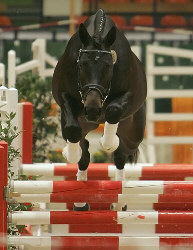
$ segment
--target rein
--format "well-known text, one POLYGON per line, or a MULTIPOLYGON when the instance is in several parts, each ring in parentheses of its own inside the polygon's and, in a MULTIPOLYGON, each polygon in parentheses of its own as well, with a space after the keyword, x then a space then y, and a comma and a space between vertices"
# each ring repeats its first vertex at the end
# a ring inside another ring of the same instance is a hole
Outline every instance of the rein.
MULTIPOLYGON (((108 96, 110 92, 111 86, 111 81, 109 82, 108 87, 106 90, 103 86, 96 84, 88 84, 83 86, 80 80, 80 72, 78 67, 78 87, 81 98, 82 103, 84 104, 86 97, 91 90, 96 90, 100 94, 102 101, 102 105, 103 105, 108 96)), ((97 50, 91 49, 89 50, 85 49, 81 49, 80 48, 78 57, 77 62, 79 65, 80 58, 82 53, 93 53, 93 52, 97 53, 106 54, 110 54, 112 57, 112 52, 105 50, 97 50)))

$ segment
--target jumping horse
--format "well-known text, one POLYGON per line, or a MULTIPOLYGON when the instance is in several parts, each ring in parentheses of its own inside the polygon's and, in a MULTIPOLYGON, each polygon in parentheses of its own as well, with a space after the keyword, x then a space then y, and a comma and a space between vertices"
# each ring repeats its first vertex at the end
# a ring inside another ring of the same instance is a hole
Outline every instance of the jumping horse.
MULTIPOLYGON (((146 78, 142 64, 136 56, 131 50, 130 45, 123 33, 115 25, 111 18, 105 14, 104 10, 99 9, 95 14, 87 18, 85 22, 80 24, 78 31, 72 36, 68 43, 64 53, 59 60, 55 69, 53 77, 52 88, 53 96, 61 110, 61 125, 62 135, 67 144, 62 153, 70 163, 78 163, 77 181, 87 181, 87 169, 90 161, 89 142, 85 138, 88 132, 97 128, 100 124, 104 123, 104 134, 100 141, 102 148, 108 152, 114 152, 114 162, 116 166, 116 180, 124 180, 124 166, 126 162, 137 163, 139 145, 143 139, 146 120, 145 102, 147 90, 146 78)), ((89 210, 88 203, 74 203, 74 210, 89 210)))

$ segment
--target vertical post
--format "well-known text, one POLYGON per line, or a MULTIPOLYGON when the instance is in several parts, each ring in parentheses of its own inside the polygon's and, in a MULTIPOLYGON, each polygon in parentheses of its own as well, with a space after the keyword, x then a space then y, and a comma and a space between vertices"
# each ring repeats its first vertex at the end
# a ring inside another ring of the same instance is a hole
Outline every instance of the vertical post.
MULTIPOLYGON (((154 90, 154 75, 152 74, 152 70, 154 66, 154 55, 151 50, 150 46, 147 46, 146 55, 146 66, 147 76, 148 88, 148 92, 150 92, 154 90)), ((154 126, 154 122, 147 119, 147 138, 148 148, 147 146, 148 154, 148 158, 151 163, 155 163, 156 162, 156 158, 155 147, 152 143, 151 140, 152 139, 155 137, 154 126)), ((147 98, 147 116, 153 114, 155 111, 154 103, 154 99, 152 96, 147 98)))
POLYGON ((5 84, 5 65, 1 63, 0 64, 0 85, 4 86, 5 84))
POLYGON ((25 102, 27 103, 23 103, 22 108, 22 114, 23 118, 22 125, 23 129, 22 130, 22 163, 28 164, 32 163, 32 131, 33 113, 33 107, 31 103, 29 102, 25 102))
POLYGON ((0 141, 0 222, 1 220, 0 227, 0 242, 1 240, 0 246, 0 250, 7 250, 7 204, 6 200, 4 196, 4 187, 8 186, 7 185, 7 181, 8 165, 8 145, 6 142, 2 141, 0 141))
POLYGON ((16 54, 14 50, 10 50, 8 53, 8 88, 13 88, 15 87, 16 79, 16 54))
POLYGON ((38 73, 41 78, 44 79, 45 77, 45 65, 46 49, 46 44, 45 39, 37 39, 32 43, 32 47, 33 59, 38 61, 38 65, 37 69, 33 70, 32 72, 36 74, 38 73))
POLYGON ((70 22, 71 20, 70 25, 70 36, 72 36, 75 32, 75 23, 71 21, 74 20, 75 15, 74 14, 75 4, 74 0, 70 0, 70 22))
MULTIPOLYGON (((18 93, 17 89, 13 88, 9 88, 11 89, 7 89, 6 94, 7 109, 6 111, 9 115, 12 112, 16 114, 16 115, 12 121, 12 127, 17 127, 18 129, 18 93)), ((14 177, 16 177, 17 179, 18 173, 20 162, 20 160, 19 159, 15 159, 13 163, 13 169, 12 169, 14 173, 14 177)), ((19 139, 18 137, 14 139, 12 145, 15 149, 18 149, 19 145, 19 139)), ((20 132, 19 130, 18 132, 20 132)))

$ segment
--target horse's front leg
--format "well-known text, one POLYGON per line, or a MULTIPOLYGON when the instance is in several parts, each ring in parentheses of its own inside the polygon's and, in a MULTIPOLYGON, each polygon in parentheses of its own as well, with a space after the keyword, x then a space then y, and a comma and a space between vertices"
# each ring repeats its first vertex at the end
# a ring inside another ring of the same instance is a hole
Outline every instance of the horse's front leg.
MULTIPOLYGON (((130 93, 129 91, 115 99, 107 106, 105 114, 105 118, 106 120, 104 128, 104 134, 100 141, 101 144, 104 150, 108 152, 117 152, 120 143, 119 138, 116 133, 119 125, 119 122, 122 116, 131 104, 131 91, 130 93)), ((124 175, 124 165, 126 160, 125 158, 123 162, 122 156, 118 165, 117 163, 117 169, 115 177, 116 180, 124 180, 125 176, 124 175)))
POLYGON ((128 101, 131 94, 129 91, 121 96, 112 101, 107 107, 105 113, 105 118, 106 120, 104 128, 104 134, 100 141, 100 142, 102 146, 105 151, 110 153, 115 151, 118 148, 119 144, 119 139, 117 135, 116 135, 119 122, 124 111, 124 109, 126 105, 129 101, 128 101))
POLYGON ((64 148, 62 153, 65 158, 71 163, 78 163, 81 157, 82 153, 82 151, 80 146, 81 132, 82 134, 81 128, 78 122, 77 115, 78 117, 78 110, 79 108, 77 103, 73 100, 66 94, 64 93, 62 94, 63 102, 61 106, 61 125, 63 138, 66 140, 66 147, 64 148))

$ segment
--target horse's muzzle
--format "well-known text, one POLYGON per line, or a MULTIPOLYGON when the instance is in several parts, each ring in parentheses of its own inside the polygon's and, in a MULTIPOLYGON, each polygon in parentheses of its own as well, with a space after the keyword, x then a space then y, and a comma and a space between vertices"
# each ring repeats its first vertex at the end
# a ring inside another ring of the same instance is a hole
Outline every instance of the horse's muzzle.
POLYGON ((85 107, 85 116, 88 121, 97 121, 99 118, 101 114, 101 108, 91 107, 85 107))

